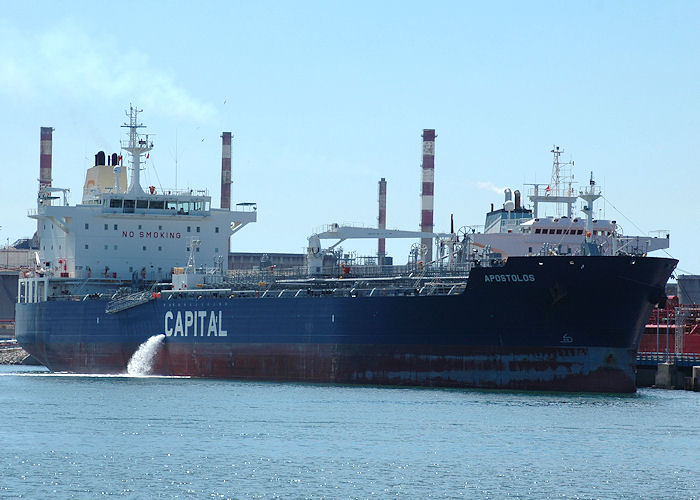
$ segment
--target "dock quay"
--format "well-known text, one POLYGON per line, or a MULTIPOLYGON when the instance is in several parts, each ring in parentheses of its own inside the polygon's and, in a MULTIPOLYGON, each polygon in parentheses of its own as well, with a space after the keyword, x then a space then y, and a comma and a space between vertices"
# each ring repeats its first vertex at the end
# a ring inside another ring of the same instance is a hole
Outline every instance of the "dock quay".
POLYGON ((700 392, 700 353, 695 353, 640 352, 637 356, 637 364, 636 383, 638 387, 651 387, 667 389, 682 389, 700 392))

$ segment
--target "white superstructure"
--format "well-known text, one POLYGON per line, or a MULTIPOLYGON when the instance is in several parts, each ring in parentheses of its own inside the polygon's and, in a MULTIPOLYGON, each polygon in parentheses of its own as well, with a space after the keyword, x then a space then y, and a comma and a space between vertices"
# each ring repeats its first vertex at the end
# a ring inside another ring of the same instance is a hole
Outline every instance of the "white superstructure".
POLYGON ((256 205, 251 203, 239 204, 237 211, 211 207, 211 198, 206 190, 168 190, 159 193, 152 185, 145 192, 139 183, 139 172, 153 145, 148 136, 139 134, 138 129, 144 126, 137 122, 139 110, 131 106, 127 125, 129 139, 122 144, 122 149, 127 153, 131 170, 131 181, 127 190, 122 164, 122 156, 111 155, 119 161, 109 166, 97 165, 90 170, 91 179, 96 180, 98 170, 100 182, 86 182, 82 204, 70 206, 65 191, 53 187, 50 192, 43 188, 39 193, 37 209, 29 215, 37 220, 40 245, 39 266, 45 275, 68 279, 168 280, 174 267, 181 267, 186 264, 192 241, 196 239, 201 242, 196 248, 198 262, 207 265, 227 260, 229 237, 248 223, 256 221, 256 205), (110 178, 108 171, 101 171, 112 167, 111 186, 104 180, 110 178), (56 191, 64 192, 63 198, 52 196, 56 191))
POLYGON ((534 183, 528 198, 533 202, 533 210, 520 206, 520 192, 515 190, 515 200, 511 200, 511 189, 506 189, 503 207, 487 213, 483 232, 463 228, 460 232, 461 240, 482 249, 486 249, 504 258, 510 256, 549 254, 565 254, 574 255, 584 253, 594 247, 601 255, 614 255, 619 253, 642 255, 669 247, 670 235, 668 231, 658 231, 656 235, 626 236, 616 220, 594 219, 593 202, 602 196, 591 175, 588 187, 577 194, 573 187, 573 175, 570 169, 574 162, 561 162, 559 157, 564 151, 555 145, 551 151, 554 156, 551 181, 548 185, 534 183), (540 204, 555 205, 557 216, 541 216, 540 204), (581 207, 584 217, 574 217, 575 206, 579 198, 586 203, 581 207), (582 243, 586 243, 588 250, 583 249, 582 243))

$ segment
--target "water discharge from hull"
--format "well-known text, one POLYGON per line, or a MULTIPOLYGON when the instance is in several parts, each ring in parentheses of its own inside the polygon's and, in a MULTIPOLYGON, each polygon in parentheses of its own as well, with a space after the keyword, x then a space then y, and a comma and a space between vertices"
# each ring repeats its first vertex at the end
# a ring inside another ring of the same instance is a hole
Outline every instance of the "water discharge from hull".
POLYGON ((145 342, 141 344, 137 350, 132 356, 127 365, 127 373, 130 375, 148 375, 151 373, 156 356, 165 339, 165 334, 159 334, 151 337, 145 342))

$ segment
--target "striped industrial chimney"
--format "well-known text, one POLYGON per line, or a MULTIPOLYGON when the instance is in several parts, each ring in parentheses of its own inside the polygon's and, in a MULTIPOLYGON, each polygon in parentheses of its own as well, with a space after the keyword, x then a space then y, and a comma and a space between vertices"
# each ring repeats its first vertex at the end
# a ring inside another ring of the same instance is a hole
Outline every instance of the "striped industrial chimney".
MULTIPOLYGON (((422 179, 421 202, 421 232, 433 232, 434 187, 434 167, 435 139, 436 137, 434 129, 424 129, 422 136, 423 140, 422 151, 422 179)), ((421 256, 424 262, 428 263, 432 261, 432 238, 422 238, 421 243, 426 249, 425 254, 421 256)))
POLYGON ((231 132, 222 132, 222 161, 221 184, 221 208, 230 210, 231 206, 231 142, 232 136, 231 132))
MULTIPOLYGON (((387 184, 385 178, 381 178, 378 184, 379 188, 379 192, 378 201, 379 205, 378 224, 378 229, 386 229, 386 192, 387 184)), ((378 265, 383 265, 386 254, 385 243, 385 238, 378 238, 378 265)))
MULTIPOLYGON (((40 132, 40 166, 39 189, 40 193, 46 188, 50 188, 52 184, 52 133, 54 129, 51 127, 41 127, 40 132)), ((51 201, 48 193, 43 193, 44 203, 50 205, 51 201)))

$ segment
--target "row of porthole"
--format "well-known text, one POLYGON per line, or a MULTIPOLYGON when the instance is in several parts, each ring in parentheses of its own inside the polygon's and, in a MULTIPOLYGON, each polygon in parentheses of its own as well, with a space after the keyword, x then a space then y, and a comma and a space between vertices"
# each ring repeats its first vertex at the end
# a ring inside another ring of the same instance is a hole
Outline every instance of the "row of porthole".
MULTIPOLYGON (((90 245, 86 244, 85 243, 84 248, 84 249, 88 250, 90 245)), ((142 251, 147 251, 147 246, 142 246, 142 251)), ((104 250, 108 250, 109 249, 109 245, 104 245, 104 250)), ((118 250, 118 245, 114 245, 113 248, 114 250, 118 250)), ((162 251, 162 246, 158 246, 158 251, 162 251)), ((190 247, 186 247, 186 251, 188 252, 190 251, 190 247)), ((196 252, 200 251, 200 247, 196 247, 196 252)), ((218 248, 215 248, 215 253, 218 253, 218 248)), ((53 249, 53 245, 51 248, 53 249)), ((59 249, 60 251, 60 247, 59 245, 59 249)))
MULTIPOLYGON (((196 226, 195 228, 197 233, 201 232, 201 228, 200 226, 196 226)), ((85 223, 84 226, 85 230, 89 230, 89 223, 85 223)), ((113 230, 118 230, 118 224, 114 224, 113 226, 113 230)), ((109 226, 109 224, 104 224, 104 230, 108 230, 109 226)), ((159 225, 157 230, 162 231, 163 230, 163 226, 159 225)), ((187 226, 187 232, 192 232, 191 230, 191 226, 187 226)), ((219 233, 219 227, 215 227, 215 233, 219 233)), ((142 225, 138 225, 138 229, 140 230, 142 229, 142 225)), ((45 230, 45 226, 44 224, 44 228, 45 230)))

